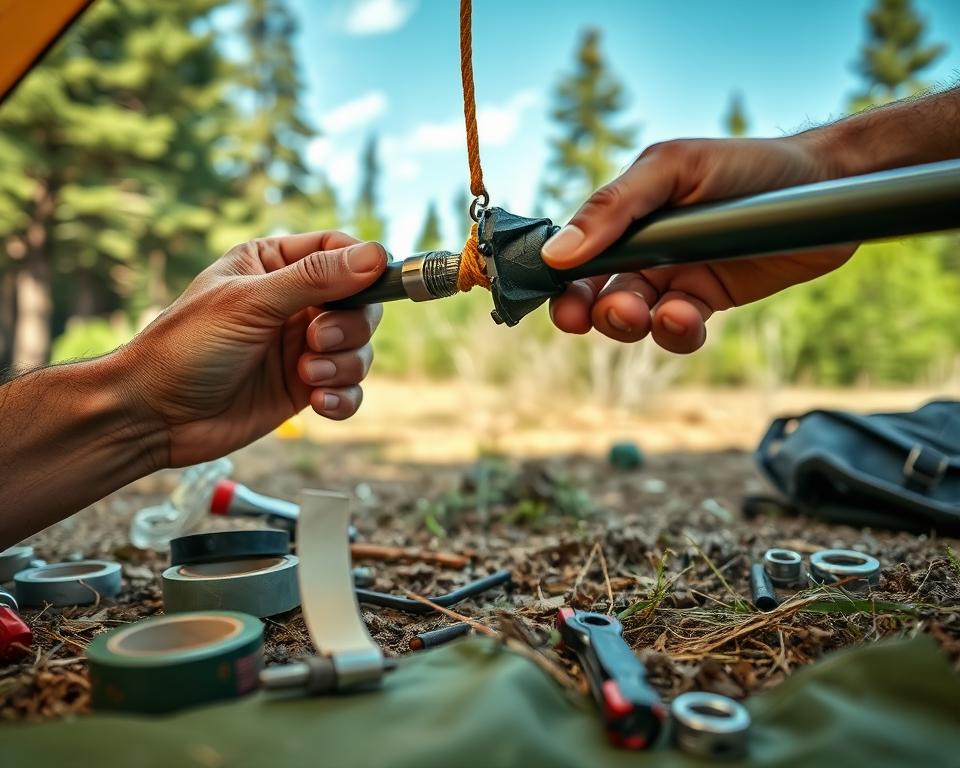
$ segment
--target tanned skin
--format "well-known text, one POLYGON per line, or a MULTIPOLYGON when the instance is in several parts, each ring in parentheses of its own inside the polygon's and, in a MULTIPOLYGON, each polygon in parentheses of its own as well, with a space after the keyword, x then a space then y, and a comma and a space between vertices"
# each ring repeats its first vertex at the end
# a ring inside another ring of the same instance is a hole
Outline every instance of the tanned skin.
MULTIPOLYGON (((0 547, 8 546, 155 470, 214 459, 253 441, 308 405, 330 419, 346 419, 361 405, 361 383, 372 359, 369 340, 382 314, 379 306, 353 311, 324 312, 322 304, 354 294, 372 283, 384 270, 387 256, 378 244, 361 244, 340 232, 320 232, 254 241, 236 247, 199 275, 181 297, 129 344, 104 357, 33 371, 0 386, 0 547)), ((684 140, 651 146, 620 178, 597 191, 572 219, 568 228, 544 246, 544 260, 565 269, 591 259, 619 236, 630 222, 663 205, 681 205, 902 166, 960 157, 960 91, 955 90, 898 103, 787 138, 752 140, 684 140)), ((798 255, 666 269, 578 281, 551 303, 552 319, 561 330, 582 334, 594 327, 615 340, 636 341, 650 333, 663 348, 680 353, 696 350, 705 339, 705 322, 713 312, 749 302, 830 271, 851 257, 854 245, 798 255)))

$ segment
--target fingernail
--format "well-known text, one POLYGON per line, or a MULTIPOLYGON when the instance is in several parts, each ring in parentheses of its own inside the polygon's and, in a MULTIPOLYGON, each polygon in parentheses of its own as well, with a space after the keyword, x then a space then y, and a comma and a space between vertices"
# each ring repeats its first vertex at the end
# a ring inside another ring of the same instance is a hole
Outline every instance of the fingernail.
POLYGON ((331 360, 325 359, 320 359, 309 362, 306 367, 308 376, 312 382, 318 382, 327 380, 333 377, 336 373, 336 366, 331 360))
POLYGON ((630 332, 633 328, 620 317, 614 309, 610 309, 607 314, 607 321, 615 328, 624 332, 630 332))
POLYGON ((322 350, 331 349, 344 341, 345 335, 343 331, 339 326, 334 325, 332 326, 323 326, 319 328, 316 333, 316 344, 318 348, 322 350))
POLYGON ((574 225, 567 225, 554 235, 543 245, 541 253, 544 259, 557 266, 571 260, 576 250, 585 238, 584 232, 578 227, 574 225))
POLYGON ((665 314, 662 318, 662 324, 665 330, 670 333, 676 335, 682 335, 686 333, 686 327, 672 319, 665 314))
POLYGON ((348 267, 353 273, 367 273, 379 267, 382 260, 382 254, 380 249, 375 243, 361 243, 349 247, 345 254, 348 267))
POLYGON ((325 412, 330 412, 336 410, 340 403, 341 398, 338 395, 330 393, 325 393, 323 397, 323 406, 322 410, 325 412))

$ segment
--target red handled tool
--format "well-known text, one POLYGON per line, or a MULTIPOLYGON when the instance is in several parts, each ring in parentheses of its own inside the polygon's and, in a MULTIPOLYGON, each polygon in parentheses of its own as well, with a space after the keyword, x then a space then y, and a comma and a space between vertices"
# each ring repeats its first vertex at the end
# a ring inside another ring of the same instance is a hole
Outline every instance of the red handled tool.
POLYGON ((557 624, 564 647, 574 652, 587 677, 593 694, 603 714, 610 740, 614 745, 635 750, 645 749, 654 743, 668 714, 655 690, 647 683, 645 667, 622 638, 622 625, 615 617, 563 607, 558 613, 557 624))
POLYGON ((18 606, 16 601, 11 594, 0 588, 0 661, 7 661, 16 659, 28 652, 32 641, 32 632, 22 619, 17 612, 18 606))

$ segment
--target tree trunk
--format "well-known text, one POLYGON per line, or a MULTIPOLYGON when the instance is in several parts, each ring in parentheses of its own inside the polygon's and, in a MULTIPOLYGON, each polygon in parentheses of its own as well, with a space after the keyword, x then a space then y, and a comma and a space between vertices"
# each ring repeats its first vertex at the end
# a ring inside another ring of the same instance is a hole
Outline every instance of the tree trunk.
POLYGON ((50 277, 50 268, 44 253, 35 253, 21 266, 16 275, 16 287, 17 301, 13 356, 13 367, 19 371, 31 369, 45 364, 49 361, 50 345, 50 325, 52 310, 52 303, 50 277))

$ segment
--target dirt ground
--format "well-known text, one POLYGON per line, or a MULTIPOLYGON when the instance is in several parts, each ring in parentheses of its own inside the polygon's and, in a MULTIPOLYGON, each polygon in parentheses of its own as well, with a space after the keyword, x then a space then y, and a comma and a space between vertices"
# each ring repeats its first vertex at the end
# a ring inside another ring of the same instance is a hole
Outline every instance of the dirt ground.
MULTIPOLYGON (((512 570, 513 584, 458 605, 455 610, 534 648, 555 668, 580 676, 569 660, 550 646, 550 629, 561 604, 622 615, 627 639, 646 661, 652 682, 667 699, 694 686, 741 698, 773 685, 830 650, 918 632, 932 634, 960 670, 960 563, 948 557, 947 546, 960 553, 960 540, 830 525, 796 517, 774 506, 748 516, 741 509, 744 497, 768 491, 746 449, 755 445, 771 412, 804 410, 814 404, 874 408, 915 407, 931 393, 794 393, 790 396, 685 392, 643 414, 617 414, 570 407, 560 417, 528 421, 523 414, 500 418, 493 407, 476 397, 468 417, 462 413, 463 394, 440 389, 426 394, 409 385, 375 383, 367 397, 372 407, 348 427, 307 419, 297 439, 266 438, 235 455, 235 478, 262 493, 293 499, 306 487, 347 490, 356 497, 356 523, 362 541, 470 554, 472 564, 463 571, 413 564, 357 563, 374 567, 377 590, 437 595, 503 567, 512 570), (748 566, 769 546, 788 546, 807 554, 821 547, 849 547, 875 554, 883 565, 880 585, 863 598, 815 589, 781 592, 782 606, 767 614, 749 607, 748 566), (604 456, 611 441, 631 437, 648 452, 642 469, 629 471, 611 469, 604 456)), ((29 541, 48 562, 75 556, 112 558, 124 564, 124 589, 118 601, 85 607, 23 612, 35 633, 34 653, 19 663, 0 668, 0 720, 47 719, 90 710, 83 648, 101 631, 163 611, 159 577, 167 556, 131 547, 126 536, 130 519, 136 509, 159 502, 175 486, 176 472, 147 477, 29 541)), ((414 634, 451 623, 447 616, 414 617, 387 609, 363 607, 372 634, 390 656, 408 653, 414 634)), ((281 663, 312 652, 302 616, 297 610, 267 620, 267 663, 281 663)), ((210 519, 209 528, 237 525, 235 521, 210 519)))

